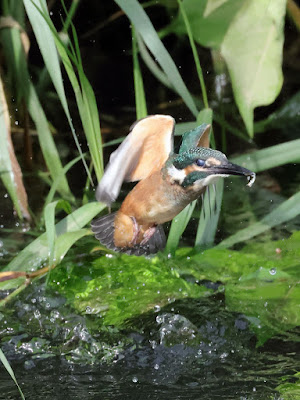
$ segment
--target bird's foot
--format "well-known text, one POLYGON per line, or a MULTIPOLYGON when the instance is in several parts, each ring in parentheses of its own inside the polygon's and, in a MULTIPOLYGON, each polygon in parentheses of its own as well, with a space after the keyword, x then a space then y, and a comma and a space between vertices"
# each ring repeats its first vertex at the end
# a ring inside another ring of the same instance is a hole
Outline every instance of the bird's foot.
POLYGON ((149 228, 144 232, 143 239, 140 244, 142 245, 146 244, 153 235, 155 233, 156 227, 157 226, 154 226, 149 228))
POLYGON ((130 217, 133 223, 133 237, 131 241, 130 240, 130 245, 135 245, 137 241, 139 233, 139 227, 137 222, 135 218, 131 216, 132 217, 130 217))

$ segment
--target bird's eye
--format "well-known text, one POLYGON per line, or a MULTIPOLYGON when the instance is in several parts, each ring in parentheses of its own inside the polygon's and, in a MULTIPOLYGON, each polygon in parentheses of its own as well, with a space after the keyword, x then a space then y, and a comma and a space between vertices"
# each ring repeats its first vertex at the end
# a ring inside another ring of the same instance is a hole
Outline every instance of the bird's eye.
POLYGON ((197 166, 202 167, 205 165, 205 161, 201 159, 197 159, 196 162, 197 166))

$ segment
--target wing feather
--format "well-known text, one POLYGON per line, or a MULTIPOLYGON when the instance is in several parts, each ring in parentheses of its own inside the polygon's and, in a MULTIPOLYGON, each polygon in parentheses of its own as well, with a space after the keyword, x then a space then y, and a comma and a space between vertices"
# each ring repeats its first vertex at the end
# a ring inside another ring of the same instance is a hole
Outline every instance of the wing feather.
POLYGON ((163 115, 152 115, 136 122, 132 127, 131 131, 119 147, 112 153, 104 174, 97 188, 96 195, 97 200, 105 203, 109 205, 117 199, 121 186, 124 181, 130 181, 132 182, 144 179, 163 166, 173 149, 173 136, 175 121, 171 116, 163 115))

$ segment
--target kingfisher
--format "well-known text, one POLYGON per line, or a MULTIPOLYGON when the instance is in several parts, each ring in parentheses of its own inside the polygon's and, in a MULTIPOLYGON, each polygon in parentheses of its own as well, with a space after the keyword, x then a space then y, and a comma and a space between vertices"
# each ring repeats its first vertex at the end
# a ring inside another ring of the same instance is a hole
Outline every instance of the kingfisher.
POLYGON ((255 173, 228 161, 227 157, 222 152, 209 148, 209 137, 211 126, 207 124, 203 124, 183 135, 178 154, 174 153, 174 134, 175 120, 169 115, 150 115, 134 123, 131 127, 129 133, 120 146, 111 155, 103 176, 96 190, 96 197, 98 201, 105 203, 108 207, 117 199, 123 182, 138 182, 125 198, 117 212, 106 215, 92 221, 91 226, 96 238, 105 246, 112 250, 138 256, 143 255, 153 254, 164 249, 166 241, 162 224, 173 219, 179 213, 191 202, 203 194, 208 186, 215 183, 217 179, 227 177, 231 175, 240 175, 248 177, 248 187, 255 182, 255 173))

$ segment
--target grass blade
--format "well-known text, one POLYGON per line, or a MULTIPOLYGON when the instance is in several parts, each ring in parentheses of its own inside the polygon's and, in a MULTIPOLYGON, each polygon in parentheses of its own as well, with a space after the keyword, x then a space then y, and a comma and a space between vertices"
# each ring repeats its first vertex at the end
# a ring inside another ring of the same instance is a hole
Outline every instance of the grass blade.
POLYGON ((144 88, 142 75, 141 71, 138 57, 137 40, 135 30, 132 26, 132 39, 133 61, 133 72, 134 80, 135 96, 136 110, 136 114, 137 120, 147 116, 147 109, 145 93, 144 88))
POLYGON ((220 214, 223 195, 224 181, 222 178, 217 181, 215 190, 212 185, 209 187, 210 193, 208 197, 207 192, 204 197, 200 216, 200 220, 198 226, 197 233, 195 241, 195 247, 200 248, 207 248, 212 246, 214 242, 216 232, 220 214))
MULTIPOLYGON (((70 238, 74 239, 90 233, 90 229, 81 229, 94 218, 94 217, 105 208, 105 205, 98 202, 92 202, 81 207, 63 219, 55 225, 56 243, 56 248, 55 259, 58 264, 70 246, 70 238)), ((49 248, 46 232, 32 242, 19 253, 2 271, 32 271, 37 269, 48 259, 49 253, 49 248)), ((7 281, 0 284, 0 289, 6 289, 15 287, 23 280, 15 280, 15 282, 7 281)))
POLYGON ((240 242, 245 241, 266 231, 273 227, 290 220, 294 218, 300 214, 300 192, 298 192, 273 210, 260 221, 251 225, 244 229, 240 230, 235 234, 222 241, 217 247, 229 247, 235 244, 240 242))
POLYGON ((16 385, 20 393, 21 398, 24 400, 25 400, 25 397, 17 381, 14 373, 9 363, 2 350, 0 348, 0 359, 5 368, 9 374, 16 385))
POLYGON ((167 76, 156 63, 150 54, 148 49, 143 41, 139 35, 137 35, 137 39, 139 50, 141 57, 148 68, 156 78, 158 80, 165 86, 169 88, 169 89, 173 89, 173 87, 167 76))
POLYGON ((174 88, 183 99, 185 103, 192 113, 197 116, 198 112, 193 99, 180 75, 176 66, 170 55, 159 38, 149 18, 142 7, 137 0, 114 0, 123 10, 131 21, 156 60, 160 65, 162 69, 168 77, 174 88))
MULTIPOLYGON (((51 133, 48 124, 47 120, 31 81, 27 66, 27 63, 19 31, 15 29, 5 29, 1 31, 2 43, 8 66, 12 71, 14 76, 17 95, 19 99, 24 98, 26 102, 29 113, 37 129, 39 141, 45 161, 53 179, 62 172, 62 165, 51 133)), ((58 190, 62 196, 69 199, 73 199, 72 195, 70 191, 66 177, 64 176, 59 183, 58 190)))
POLYGON ((300 139, 296 139, 291 141, 273 146, 247 154, 233 158, 232 162, 236 163, 242 166, 245 166, 249 169, 255 172, 259 172, 282 165, 288 163, 296 162, 300 162, 300 139))
MULTIPOLYGON (((220 214, 222 200, 223 194, 223 190, 224 184, 223 179, 219 179, 219 180, 216 184, 215 188, 211 185, 206 191, 204 195, 203 200, 199 222, 195 242, 195 247, 200 248, 209 247, 213 244, 218 223, 220 214)), ((197 124, 199 125, 203 123, 212 124, 213 114, 212 110, 210 108, 206 108, 201 111, 197 119, 197 124)), ((213 133, 211 133, 210 141, 214 143, 213 133)))
POLYGON ((196 199, 183 209, 172 221, 165 250, 165 253, 174 255, 179 243, 179 241, 191 217, 197 202, 196 199))
POLYGON ((199 80, 202 93, 203 103, 205 108, 209 108, 207 93, 205 83, 201 66, 198 54, 194 40, 190 24, 185 11, 184 4, 181 0, 177 0, 186 28, 190 43, 193 54, 195 64, 199 80))
POLYGON ((55 221, 55 212, 56 208, 61 208, 65 210, 69 215, 71 212, 71 208, 70 203, 63 200, 59 200, 48 204, 44 209, 44 216, 46 231, 47 238, 49 251, 49 263, 50 267, 56 264, 55 256, 55 249, 57 234, 56 236, 55 221))
POLYGON ((83 156, 81 148, 76 135, 69 111, 63 83, 59 60, 57 51, 52 33, 46 19, 45 19, 41 13, 48 15, 47 5, 45 0, 23 0, 24 5, 38 44, 47 69, 57 93, 68 121, 75 142, 85 168, 88 174, 88 167, 83 156), (42 11, 38 12, 38 7, 42 11))
POLYGON ((57 176, 53 182, 47 196, 43 209, 47 206, 47 204, 51 203, 55 194, 56 193, 58 184, 60 180, 72 167, 74 165, 80 160, 82 159, 81 155, 79 155, 79 156, 72 160, 64 166, 62 173, 62 174, 57 176))
POLYGON ((10 122, 9 114, 1 77, 0 78, 0 172, 1 178, 13 202, 16 211, 20 220, 24 217, 30 221, 30 216, 28 208, 27 194, 23 183, 21 170, 13 148, 13 144, 11 139, 10 122))

